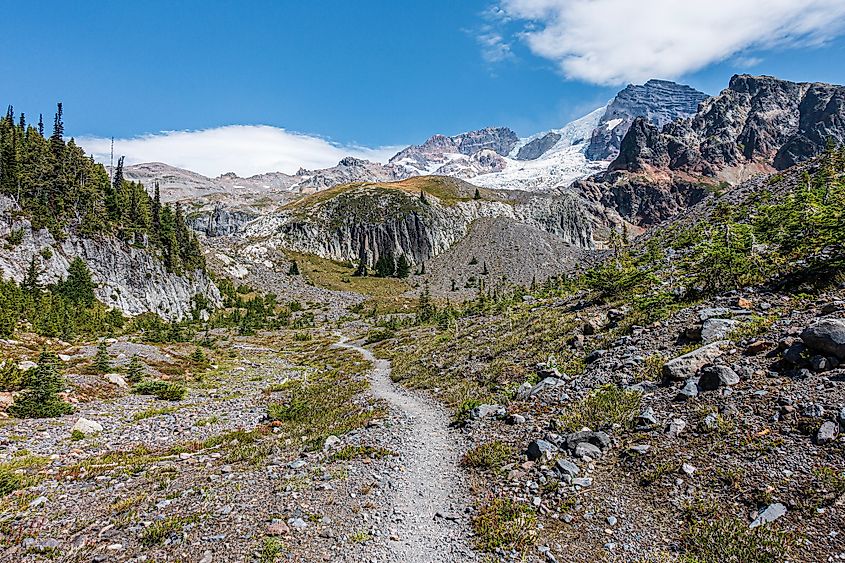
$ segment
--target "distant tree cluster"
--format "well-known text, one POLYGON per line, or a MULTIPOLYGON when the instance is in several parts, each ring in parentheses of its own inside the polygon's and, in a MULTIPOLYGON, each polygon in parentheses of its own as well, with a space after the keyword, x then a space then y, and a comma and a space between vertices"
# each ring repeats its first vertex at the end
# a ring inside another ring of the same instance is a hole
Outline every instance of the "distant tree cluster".
MULTIPOLYGON (((394 277, 402 279, 407 278, 411 272, 411 265, 406 255, 400 255, 397 260, 391 252, 382 252, 373 267, 375 277, 385 278, 390 277, 394 277)), ((367 275, 367 269, 363 262, 359 266, 354 275, 358 276, 367 275)))
POLYGON ((16 201, 37 229, 46 227, 59 240, 63 240, 70 230, 84 237, 99 234, 113 234, 130 244, 148 248, 162 258, 168 271, 182 273, 206 268, 198 241, 186 225, 183 211, 179 205, 172 207, 161 204, 158 186, 151 198, 142 184, 128 181, 123 176, 123 157, 118 162, 111 182, 105 167, 96 163, 71 139, 65 143, 62 104, 58 104, 51 137, 44 137, 42 118, 36 126, 28 125, 24 114, 16 116, 11 105, 0 123, 0 192, 16 201))
POLYGON ((95 299, 93 282, 90 271, 83 260, 77 256, 70 264, 67 277, 53 285, 44 285, 41 280, 42 273, 38 257, 33 257, 23 281, 19 284, 0 277, 0 337, 11 337, 21 322, 27 322, 31 330, 42 336, 70 339, 78 335, 106 334, 123 327, 124 319, 120 311, 107 309, 104 305, 95 299))

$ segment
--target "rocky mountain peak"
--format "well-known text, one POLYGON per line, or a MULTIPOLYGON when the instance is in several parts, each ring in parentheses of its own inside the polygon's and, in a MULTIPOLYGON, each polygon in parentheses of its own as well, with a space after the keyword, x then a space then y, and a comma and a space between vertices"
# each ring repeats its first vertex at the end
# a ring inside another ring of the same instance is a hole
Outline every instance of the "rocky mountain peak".
POLYGON ((676 119, 693 115, 697 110, 700 103, 707 99, 707 95, 689 86, 663 80, 652 79, 642 85, 629 85, 612 100, 598 126, 593 132, 590 143, 585 153, 590 160, 604 160, 613 158, 618 154, 622 140, 635 119, 640 116, 647 122, 659 128, 676 119))
POLYGON ((718 95, 703 102, 692 118, 674 120, 661 130, 645 120, 621 144, 622 150, 610 169, 637 171, 647 167, 664 168, 715 177, 729 169, 741 170, 749 165, 783 169, 821 153, 829 139, 839 142, 845 141, 845 88, 824 83, 795 83, 767 76, 736 75, 731 80, 728 88, 718 95))

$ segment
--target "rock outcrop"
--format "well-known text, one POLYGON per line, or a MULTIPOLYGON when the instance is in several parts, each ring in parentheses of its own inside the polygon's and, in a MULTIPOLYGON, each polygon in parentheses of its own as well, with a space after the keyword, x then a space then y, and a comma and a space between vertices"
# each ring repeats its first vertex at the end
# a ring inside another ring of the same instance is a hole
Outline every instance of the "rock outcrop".
POLYGON ((640 172, 651 169, 665 169, 715 177, 732 168, 740 169, 756 165, 763 169, 783 169, 821 154, 829 140, 840 144, 845 138, 845 87, 819 83, 796 83, 765 76, 736 75, 731 79, 729 87, 719 95, 704 101, 694 116, 669 123, 661 130, 642 117, 635 120, 622 142, 619 157, 611 164, 610 169, 640 172))
POLYGON ((708 95, 688 86, 662 80, 650 80, 642 85, 630 85, 618 93, 608 106, 606 111, 599 124, 593 132, 585 154, 589 160, 605 160, 614 158, 618 155, 622 141, 637 117, 641 118, 645 122, 659 128, 676 119, 692 116, 697 110, 700 103, 707 99, 708 95))
POLYGON ((21 232, 22 238, 19 244, 7 244, 0 249, 0 272, 6 277, 19 281, 23 280, 33 255, 42 267, 41 283, 53 283, 65 277, 71 260, 77 256, 81 257, 91 270, 97 298, 108 306, 115 307, 130 315, 152 312, 167 318, 181 319, 190 313, 193 299, 197 294, 204 295, 212 305, 219 306, 222 302, 218 289, 204 272, 198 271, 183 275, 167 272, 163 262, 145 250, 127 244, 111 236, 84 238, 72 233, 62 240, 56 240, 46 229, 34 230, 28 220, 18 215, 19 209, 11 199, 0 196, 0 239, 6 239, 12 231, 21 232))
POLYGON ((329 198, 316 197, 298 202, 279 213, 260 218, 247 226, 244 236, 255 241, 244 252, 259 253, 278 248, 313 254, 338 261, 363 261, 371 267, 384 252, 396 257, 404 255, 411 264, 420 264, 446 251, 467 233, 470 226, 475 220, 486 217, 504 217, 538 228, 559 238, 561 242, 584 248, 593 248, 592 228, 582 203, 574 195, 544 196, 524 196, 516 200, 506 200, 504 196, 493 192, 481 199, 473 199, 475 187, 453 179, 434 177, 415 179, 392 185, 352 185, 329 198), (420 190, 427 190, 424 198, 420 196, 420 190))

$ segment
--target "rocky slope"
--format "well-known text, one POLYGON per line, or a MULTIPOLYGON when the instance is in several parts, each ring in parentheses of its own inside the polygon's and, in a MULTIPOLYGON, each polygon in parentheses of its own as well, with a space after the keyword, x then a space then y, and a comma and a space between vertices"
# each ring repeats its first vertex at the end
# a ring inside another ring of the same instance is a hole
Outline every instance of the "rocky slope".
POLYGON ((845 88, 824 83, 796 83, 765 76, 736 75, 732 78, 728 87, 719 95, 704 102, 694 116, 672 122, 661 130, 642 119, 636 121, 622 142, 620 155, 611 165, 610 170, 642 171, 650 168, 674 170, 712 177, 729 178, 745 169, 783 169, 820 154, 829 140, 840 144, 845 138, 845 88))
POLYGON ((5 240, 12 231, 23 233, 19 244, 7 244, 0 249, 0 271, 6 277, 19 281, 23 280, 33 255, 42 269, 41 284, 53 283, 65 277, 71 260, 77 256, 83 258, 91 270, 95 285, 95 295, 106 305, 118 308, 128 315, 152 312, 168 319, 182 319, 190 313, 194 296, 198 294, 205 296, 213 306, 220 306, 221 300, 217 287, 204 272, 198 271, 182 276, 167 272, 162 261, 152 256, 145 250, 128 245, 113 237, 83 238, 72 234, 62 240, 57 240, 45 229, 33 231, 30 222, 20 215, 17 206, 8 198, 0 197, 0 238, 5 240))
POLYGON ((555 196, 520 194, 515 199, 512 194, 483 190, 478 199, 474 199, 475 187, 460 181, 439 177, 423 177, 392 184, 354 184, 337 187, 291 204, 278 213, 261 217, 246 226, 244 236, 250 242, 244 253, 262 253, 276 248, 311 254, 338 261, 363 261, 371 267, 384 252, 397 257, 405 256, 412 265, 419 265, 445 252, 465 236, 472 222, 485 217, 503 217, 538 228, 557 237, 561 243, 586 248, 593 247, 592 228, 578 199, 570 195, 555 196))
POLYGON ((612 160, 618 155, 622 140, 637 117, 659 128, 676 119, 692 116, 697 110, 700 103, 707 99, 708 95, 687 86, 664 80, 650 80, 642 85, 630 85, 618 93, 608 106, 598 125, 592 133, 589 146, 585 150, 586 157, 591 160, 612 160))

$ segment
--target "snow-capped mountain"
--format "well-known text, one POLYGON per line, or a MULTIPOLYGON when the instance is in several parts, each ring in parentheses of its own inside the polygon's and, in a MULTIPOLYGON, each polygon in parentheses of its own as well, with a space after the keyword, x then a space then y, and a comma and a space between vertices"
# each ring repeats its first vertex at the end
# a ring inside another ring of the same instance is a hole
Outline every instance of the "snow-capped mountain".
POLYGON ((273 202, 355 181, 383 182, 400 180, 419 175, 442 175, 470 181, 480 187, 541 191, 569 186, 574 181, 604 170, 618 154, 621 141, 636 118, 641 117, 658 128, 675 119, 692 115, 707 95, 686 86, 667 81, 651 80, 643 85, 629 85, 606 105, 562 127, 523 138, 507 127, 487 128, 451 136, 435 135, 419 145, 412 145, 399 152, 385 164, 348 157, 341 160, 336 166, 319 170, 300 169, 295 175, 271 172, 248 178, 228 174, 212 179, 187 171, 156 163, 127 167, 127 178, 142 181, 150 187, 156 180, 161 183, 163 197, 170 200, 200 198, 218 201, 258 201, 266 196, 273 202))

